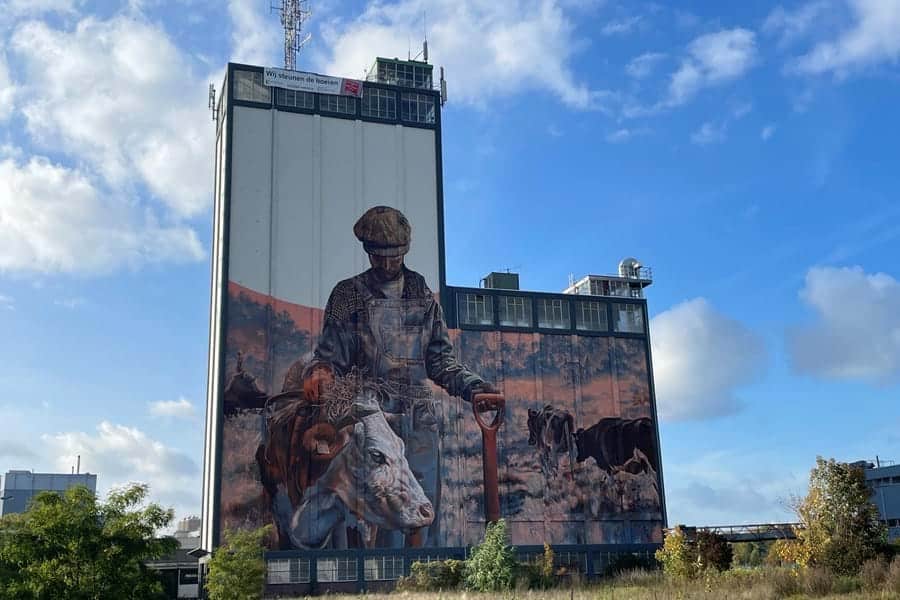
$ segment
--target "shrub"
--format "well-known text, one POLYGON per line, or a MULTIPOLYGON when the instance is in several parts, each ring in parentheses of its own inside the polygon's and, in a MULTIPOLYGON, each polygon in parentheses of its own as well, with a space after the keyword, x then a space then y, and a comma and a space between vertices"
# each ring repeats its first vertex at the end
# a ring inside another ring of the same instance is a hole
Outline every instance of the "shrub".
POLYGON ((864 591, 869 592, 875 592, 881 589, 884 584, 888 574, 888 564, 886 559, 881 557, 866 561, 860 568, 859 577, 860 583, 864 591))
POLYGON ((900 594, 900 556, 893 558, 886 576, 884 587, 885 591, 896 594, 900 594))
POLYGON ((656 559, 643 556, 638 554, 626 553, 617 555, 615 559, 607 566, 602 574, 604 576, 617 576, 623 572, 640 571, 651 571, 659 569, 660 564, 656 559))
POLYGON ((396 587, 398 591, 422 592, 431 591, 454 590, 459 589, 462 585, 465 566, 464 561, 449 559, 443 561, 419 562, 413 562, 410 569, 410 576, 399 579, 396 587))
POLYGON ((537 588, 544 589, 555 586, 556 580, 554 576, 555 554, 551 546, 545 542, 543 552, 538 561, 532 564, 523 564, 518 567, 517 588, 527 582, 527 588, 532 589, 537 588))
POLYGON ((504 519, 487 525, 483 543, 473 548, 465 570, 465 578, 466 586, 474 590, 484 592, 508 590, 512 587, 517 567, 514 551, 509 544, 506 523, 504 519))
POLYGON ((698 557, 700 568, 713 568, 720 572, 727 570, 731 565, 733 558, 733 551, 731 546, 723 535, 707 531, 699 531, 697 535, 696 543, 696 550, 698 557))
POLYGON ((244 600, 254 598, 262 598, 266 576, 263 541, 271 532, 271 524, 255 530, 226 530, 224 534, 224 543, 214 552, 209 564, 206 586, 210 600, 244 600))
POLYGON ((666 575, 679 579, 692 579, 697 573, 697 566, 692 549, 681 527, 677 527, 667 533, 664 540, 663 547, 656 552, 655 557, 663 565, 663 569, 666 575))
POLYGON ((834 576, 827 569, 820 567, 808 567, 803 574, 803 589, 809 596, 818 597, 826 596, 831 593, 834 587, 834 576))
POLYGON ((783 569, 779 568, 771 571, 769 579, 774 598, 785 598, 796 594, 800 591, 800 587, 797 573, 789 569, 783 569))

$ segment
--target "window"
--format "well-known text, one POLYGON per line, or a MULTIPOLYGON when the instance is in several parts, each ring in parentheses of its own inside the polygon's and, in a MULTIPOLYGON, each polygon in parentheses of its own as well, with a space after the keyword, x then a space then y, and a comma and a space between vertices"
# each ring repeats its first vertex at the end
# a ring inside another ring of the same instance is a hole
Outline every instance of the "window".
POLYGON ((435 104, 434 97, 428 94, 412 93, 403 93, 401 96, 401 119, 408 122, 431 124, 435 124, 435 104))
POLYGON ((362 100, 362 115, 365 116, 391 120, 396 119, 396 93, 392 91, 375 88, 366 88, 362 100))
POLYGON ((570 326, 570 322, 568 301, 560 299, 540 299, 538 302, 538 327, 542 328, 559 329, 568 329, 570 326))
POLYGON ((498 311, 499 323, 501 326, 514 327, 531 327, 532 323, 532 306, 531 299, 519 296, 500 296, 498 299, 498 311))
POLYGON ((310 561, 305 559, 293 558, 291 559, 273 559, 267 561, 267 582, 271 584, 306 583, 310 582, 310 561))
POLYGON ((381 580, 394 580, 398 579, 404 575, 404 559, 400 556, 381 556, 379 557, 367 557, 364 561, 364 577, 366 581, 381 580))
POLYGON ((420 89, 430 89, 432 86, 432 74, 430 66, 426 66, 389 62, 379 62, 378 66, 377 81, 384 83, 406 87, 412 87, 420 89))
POLYGON ((607 306, 605 303, 590 301, 579 301, 575 303, 575 321, 577 330, 586 331, 608 331, 607 314, 607 306))
POLYGON ((283 584, 290 583, 290 559, 276 559, 267 561, 267 583, 272 584, 283 584))
POLYGON ((335 558, 321 558, 317 559, 317 580, 321 582, 334 582, 357 581, 357 560, 353 558, 333 557, 335 558))
POLYGON ((349 96, 326 94, 319 94, 319 100, 320 110, 327 112, 352 115, 356 115, 356 98, 349 96))
POLYGON ((467 325, 493 325, 493 306, 491 296, 483 294, 459 294, 458 299, 459 323, 467 325))
POLYGON ((234 70, 234 85, 233 91, 235 100, 242 100, 267 103, 271 103, 271 97, 270 88, 264 84, 263 72, 240 70, 234 70))
POLYGON ((613 315, 616 332, 644 333, 644 321, 642 304, 631 304, 617 303, 613 305, 613 315))
POLYGON ((574 552, 556 552, 554 558, 554 563, 556 567, 565 567, 566 571, 570 573, 574 572, 581 573, 586 573, 587 561, 587 557, 586 553, 574 552))
POLYGON ((311 110, 315 108, 315 94, 310 92, 299 91, 276 88, 276 104, 283 106, 307 109, 311 110))

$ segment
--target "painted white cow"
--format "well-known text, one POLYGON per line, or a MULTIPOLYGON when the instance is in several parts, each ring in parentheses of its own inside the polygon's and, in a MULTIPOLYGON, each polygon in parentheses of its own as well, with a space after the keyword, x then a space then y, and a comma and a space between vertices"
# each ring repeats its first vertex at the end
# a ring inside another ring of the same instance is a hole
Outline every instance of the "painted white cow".
POLYGON ((433 507, 412 472, 405 456, 405 444, 391 428, 378 403, 377 392, 373 389, 363 389, 353 405, 354 423, 345 429, 347 441, 330 463, 324 474, 304 493, 302 501, 291 518, 289 535, 293 545, 304 548, 321 548, 330 542, 334 548, 346 547, 346 528, 355 526, 367 547, 373 545, 378 529, 403 531, 409 533, 430 525, 435 516, 433 507))

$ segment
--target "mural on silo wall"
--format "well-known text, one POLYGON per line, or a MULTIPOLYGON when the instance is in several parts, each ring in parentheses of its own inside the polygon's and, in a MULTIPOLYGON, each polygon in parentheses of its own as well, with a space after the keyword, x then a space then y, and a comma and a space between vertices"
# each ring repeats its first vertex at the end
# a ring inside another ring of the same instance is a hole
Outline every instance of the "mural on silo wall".
POLYGON ((477 543, 483 535, 487 497, 495 493, 515 545, 661 542, 662 516, 658 454, 650 393, 646 341, 642 338, 448 329, 429 282, 403 261, 412 228, 399 211, 376 206, 358 220, 353 231, 370 257, 371 269, 336 283, 324 308, 291 303, 231 281, 227 290, 220 513, 222 529, 275 524, 272 548, 308 548, 462 546, 477 543), (497 433, 497 491, 489 490, 484 480, 483 434, 474 418, 472 400, 480 403, 481 394, 503 394, 503 422, 497 433))

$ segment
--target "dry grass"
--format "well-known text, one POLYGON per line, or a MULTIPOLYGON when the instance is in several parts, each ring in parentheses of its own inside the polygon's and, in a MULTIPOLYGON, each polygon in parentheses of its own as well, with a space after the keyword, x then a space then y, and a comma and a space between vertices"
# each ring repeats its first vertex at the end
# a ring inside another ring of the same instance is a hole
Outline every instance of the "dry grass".
MULTIPOLYGON (((723 575, 689 582, 677 582, 663 578, 656 573, 627 573, 615 580, 581 587, 549 590, 511 591, 502 593, 484 594, 469 592, 407 592, 388 594, 366 594, 366 600, 485 600, 489 598, 508 600, 738 600, 808 600, 814 598, 830 600, 900 600, 900 595, 886 591, 870 592, 856 591, 848 593, 825 593, 821 581, 807 583, 787 570, 730 572, 723 575), (778 581, 782 577, 794 577, 794 584, 790 585, 790 580, 778 581), (812 595, 803 591, 808 586, 812 588, 812 595)), ((359 596, 347 595, 329 595, 327 600, 349 600, 359 596)))
MULTIPOLYGON (((507 600, 692 600, 774 600, 779 598, 764 586, 743 590, 721 590, 713 589, 709 591, 701 589, 680 589, 669 586, 664 588, 605 587, 601 586, 577 590, 568 590, 536 591, 496 593, 451 592, 376 594, 365 594, 366 600, 485 600, 492 598, 507 600)), ((821 597, 830 600, 896 600, 900 596, 863 593, 858 592, 852 594, 832 595, 821 597)), ((357 599, 361 596, 349 595, 327 595, 328 600, 346 600, 357 599)), ((806 600, 811 597, 804 595, 790 596, 790 600, 806 600)))

